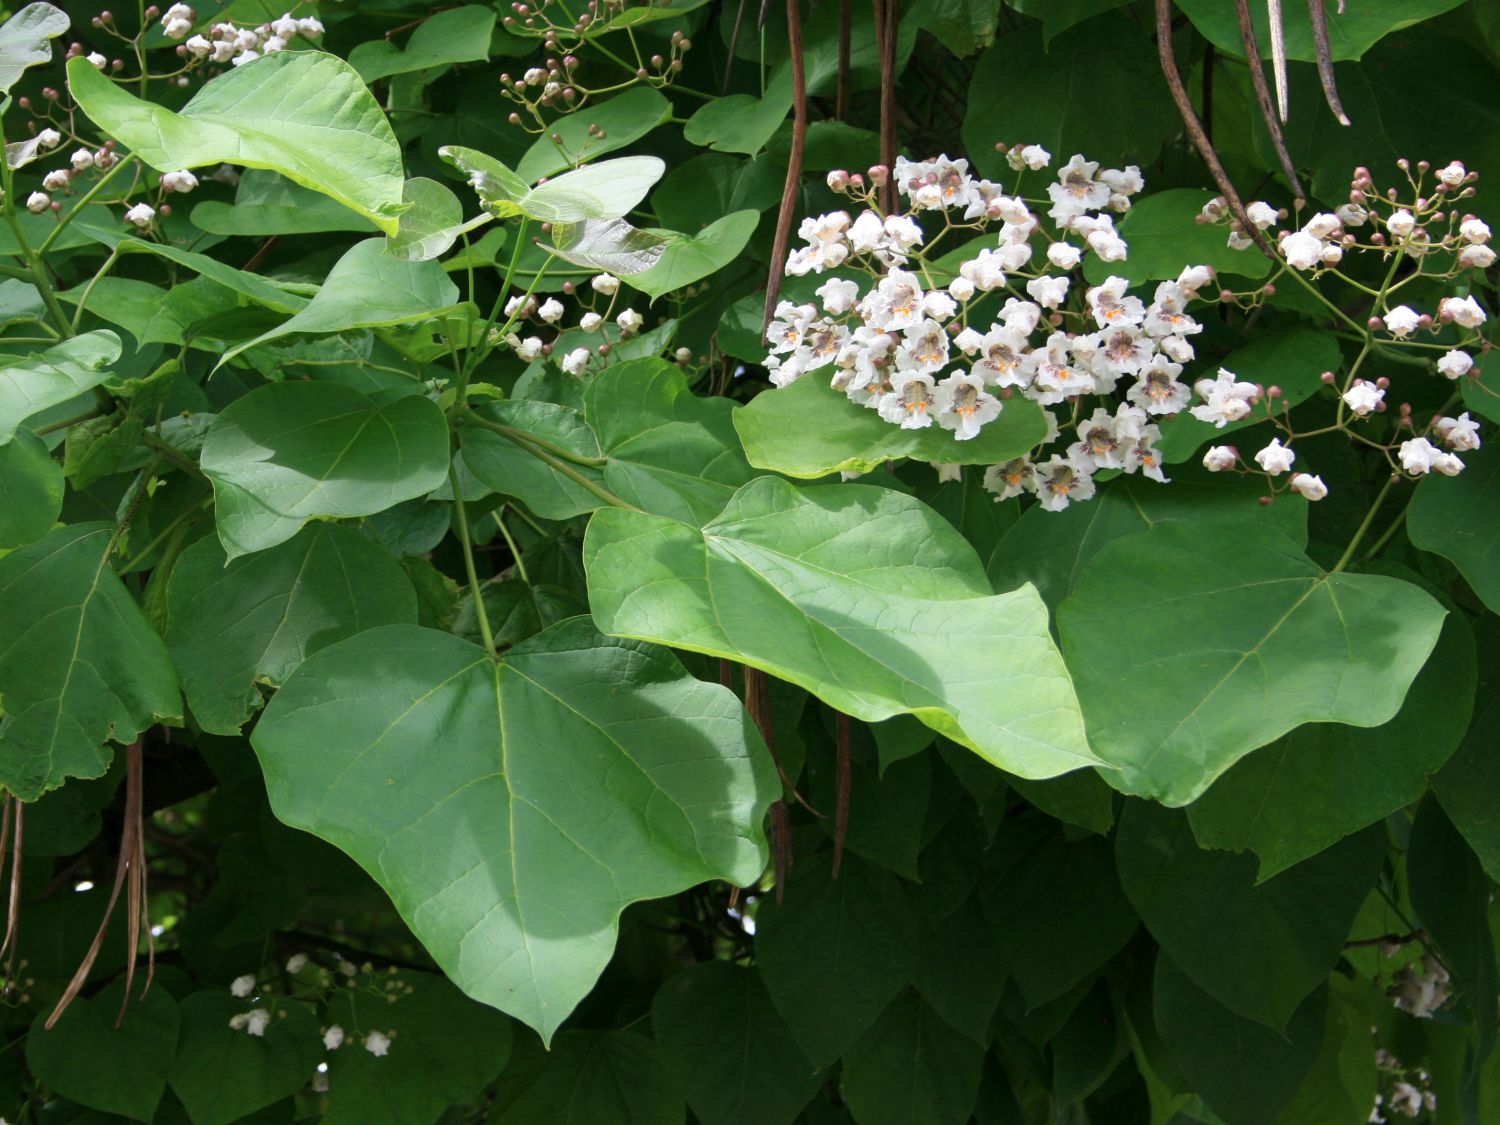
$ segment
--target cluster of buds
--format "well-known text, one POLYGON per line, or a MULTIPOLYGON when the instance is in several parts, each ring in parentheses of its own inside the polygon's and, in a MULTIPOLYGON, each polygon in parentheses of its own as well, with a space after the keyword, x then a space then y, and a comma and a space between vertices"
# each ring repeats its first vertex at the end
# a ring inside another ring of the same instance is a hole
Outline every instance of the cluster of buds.
MULTIPOLYGON (((260 57, 288 49, 298 37, 314 41, 322 36, 325 27, 314 17, 297 18, 286 12, 279 19, 253 27, 244 27, 228 22, 211 25, 207 34, 194 34, 177 47, 178 54, 194 62, 228 63, 237 67, 260 57)), ((168 29, 167 35, 178 38, 168 29)), ((184 32, 191 29, 191 21, 184 32)))
POLYGON ((1400 1059, 1384 1048, 1379 1048, 1375 1054, 1377 1075, 1385 1091, 1376 1095, 1369 1121, 1373 1125, 1388 1125, 1391 1119, 1387 1114, 1414 1120, 1426 1113, 1436 1113, 1437 1099, 1431 1087, 1431 1076, 1425 1069, 1405 1067, 1400 1059))
MULTIPOLYGON (((570 324, 568 307, 556 296, 540 300, 531 296, 513 296, 504 307, 507 323, 496 335, 518 358, 529 363, 545 357, 555 357, 563 373, 580 378, 606 361, 618 343, 639 334, 645 322, 642 314, 631 308, 614 311, 621 283, 617 277, 607 273, 594 276, 584 287, 565 282, 562 295, 576 299, 576 321, 570 324)), ((674 355, 679 365, 691 362, 691 350, 682 347, 674 355)))

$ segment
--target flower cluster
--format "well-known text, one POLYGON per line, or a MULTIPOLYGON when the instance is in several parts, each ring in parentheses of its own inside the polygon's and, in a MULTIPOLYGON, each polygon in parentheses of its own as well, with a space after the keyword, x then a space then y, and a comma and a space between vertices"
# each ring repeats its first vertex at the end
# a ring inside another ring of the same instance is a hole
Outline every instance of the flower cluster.
MULTIPOLYGON (((638 335, 646 322, 643 314, 629 307, 615 311, 621 284, 618 278, 608 273, 594 276, 584 287, 568 282, 563 287, 563 295, 574 299, 582 310, 574 324, 567 324, 568 308, 556 295, 539 300, 530 295, 511 297, 504 307, 507 323, 498 331, 503 343, 527 364, 543 357, 556 357, 562 372, 579 378, 603 364, 621 342, 638 335)), ((674 355, 680 365, 692 359, 690 349, 681 348, 674 355)))
MULTIPOLYGON (((1138 168, 1108 169, 1075 154, 1035 199, 970 174, 966 160, 944 157, 871 168, 865 176, 835 170, 827 183, 858 206, 805 218, 785 270, 791 276, 832 273, 806 300, 781 300, 768 327, 767 376, 778 388, 820 371, 836 390, 901 428, 943 427, 958 441, 973 440, 1019 395, 1045 410, 1048 436, 1027 455, 986 470, 985 483, 1000 499, 1031 492, 1050 511, 1094 495, 1094 475, 1104 469, 1166 479, 1156 447, 1162 422, 1183 411, 1218 428, 1267 420, 1280 432, 1246 461, 1233 445, 1211 445, 1202 460, 1209 472, 1233 471, 1263 478, 1271 495, 1286 489, 1315 502, 1329 494, 1324 479, 1298 465, 1289 402, 1280 387, 1250 382, 1221 367, 1214 374, 1184 379, 1201 325, 1188 310, 1194 301, 1257 306, 1276 291, 1270 282, 1245 295, 1211 287, 1213 271, 1195 265, 1139 296, 1117 275, 1087 287, 1078 274, 1086 253, 1103 263, 1122 261, 1129 251, 1112 221, 1144 187, 1138 168), (956 252, 937 258, 933 247, 952 232, 986 232, 997 222, 998 237, 981 234, 956 252), (892 181, 906 213, 884 213, 875 198, 892 181)), ((1445 297, 1430 316, 1388 299, 1413 277, 1451 279, 1491 261, 1488 227, 1472 216, 1453 213, 1450 200, 1471 195, 1474 175, 1455 163, 1443 169, 1429 198, 1414 178, 1412 201, 1377 193, 1366 169, 1357 171, 1349 205, 1279 233, 1284 273, 1300 269, 1336 274, 1346 251, 1371 250, 1393 259, 1390 273, 1362 330, 1366 346, 1342 379, 1327 371, 1336 418, 1332 427, 1385 452, 1394 472, 1412 476, 1461 472, 1459 453, 1480 447, 1479 425, 1469 415, 1440 412, 1418 428, 1408 404, 1399 404, 1395 436, 1377 442, 1358 427, 1385 411, 1389 377, 1359 377, 1365 359, 1385 348, 1427 348, 1437 372, 1452 380, 1477 373, 1471 353, 1487 314, 1472 296, 1445 297), (1362 244, 1347 228, 1363 223, 1380 228, 1362 244), (1401 261, 1416 261, 1415 271, 1397 278, 1401 261), (1432 269, 1440 251, 1453 259, 1432 269)), ((1010 148, 1006 159, 1021 176, 1049 167, 1051 155, 1036 145, 1010 148)), ((1205 206, 1201 222, 1229 222, 1232 246, 1249 247, 1253 241, 1218 197, 1205 206)), ((1285 221, 1288 213, 1257 200, 1245 212, 1258 237, 1285 221)))
POLYGON ((1402 966, 1395 975, 1389 993, 1393 999, 1395 1007, 1420 1019, 1428 1019, 1447 1002, 1451 995, 1450 976, 1446 968, 1431 954, 1427 954, 1419 961, 1402 966))
MULTIPOLYGON (((298 37, 314 41, 322 36, 325 27, 314 17, 297 18, 286 12, 279 19, 254 27, 242 27, 230 22, 214 24, 203 34, 190 35, 178 48, 178 53, 191 60, 242 65, 262 56, 288 49, 298 37)), ((162 28, 168 38, 179 39, 189 35, 195 20, 192 10, 185 5, 175 3, 163 17, 162 28)))
POLYGON ((1390 1083, 1385 1093, 1377 1093, 1368 1121, 1373 1125, 1387 1125, 1390 1119, 1386 1114, 1414 1119, 1426 1112, 1436 1112, 1437 1098, 1431 1087, 1431 1077, 1426 1070, 1405 1067, 1400 1059, 1384 1048, 1379 1048, 1375 1054, 1377 1073, 1382 1085, 1390 1083))

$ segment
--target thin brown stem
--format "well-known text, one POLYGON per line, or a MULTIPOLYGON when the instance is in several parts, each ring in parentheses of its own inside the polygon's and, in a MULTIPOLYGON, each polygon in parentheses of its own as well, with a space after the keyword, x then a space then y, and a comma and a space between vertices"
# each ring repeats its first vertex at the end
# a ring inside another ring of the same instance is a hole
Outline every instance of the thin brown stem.
POLYGON ((852 0, 839 0, 838 49, 838 71, 836 91, 836 118, 842 122, 847 122, 851 43, 852 17, 852 0))
POLYGON ((1263 65, 1247 0, 1235 0, 1240 33, 1258 105, 1283 171, 1299 203, 1306 197, 1290 155, 1281 122, 1273 106, 1270 91, 1265 79, 1263 65))
POLYGON ((808 124, 807 92, 800 6, 801 0, 787 0, 788 33, 792 66, 794 120, 791 149, 788 158, 786 179, 778 215, 769 271, 762 327, 763 339, 769 326, 778 297, 786 261, 799 191, 808 124))
POLYGON ((836 716, 836 799, 832 877, 837 879, 840 873, 847 834, 851 783, 851 719, 846 713, 838 712, 836 716))

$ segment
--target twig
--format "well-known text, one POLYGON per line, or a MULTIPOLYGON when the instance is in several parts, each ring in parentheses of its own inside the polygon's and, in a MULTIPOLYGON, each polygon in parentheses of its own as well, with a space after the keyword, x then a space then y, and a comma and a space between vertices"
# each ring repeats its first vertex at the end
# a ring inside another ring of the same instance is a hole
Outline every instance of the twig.
POLYGON ((832 878, 837 879, 840 873, 847 834, 851 783, 851 721, 848 715, 840 711, 836 716, 836 800, 832 878))
POLYGON ((768 329, 779 294, 789 246, 792 225, 799 192, 808 123, 806 79, 800 8, 800 0, 787 0, 788 32, 792 66, 794 120, 791 149, 788 158, 786 179, 778 215, 767 286, 762 328, 763 340, 768 329))
POLYGON ((1247 0, 1235 0, 1241 38, 1258 104, 1279 161, 1297 200, 1301 202, 1306 197, 1290 156, 1280 122, 1272 104, 1269 88, 1266 82, 1258 44, 1250 14, 1247 0))

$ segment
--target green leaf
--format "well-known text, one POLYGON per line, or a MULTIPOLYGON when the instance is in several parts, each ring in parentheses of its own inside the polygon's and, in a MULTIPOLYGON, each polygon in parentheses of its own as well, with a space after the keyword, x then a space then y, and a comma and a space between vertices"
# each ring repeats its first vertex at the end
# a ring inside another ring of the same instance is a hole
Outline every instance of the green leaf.
POLYGON ((448 250, 457 239, 464 224, 461 204, 452 191, 442 184, 428 178, 414 178, 406 181, 403 190, 403 200, 411 206, 401 217, 397 234, 386 239, 385 248, 387 254, 403 261, 416 262, 437 258, 448 250))
POLYGON ((457 146, 443 146, 438 153, 466 173, 484 208, 502 218, 520 214, 542 222, 565 223, 622 218, 639 204, 666 167, 659 158, 647 156, 624 157, 590 164, 528 189, 525 181, 498 161, 479 152, 457 146))
POLYGON ((1491 610, 1500 611, 1500 526, 1493 516, 1500 501, 1500 444, 1489 440, 1480 450, 1463 454, 1466 470, 1455 477, 1431 475, 1420 482, 1408 508, 1407 532, 1414 546, 1437 553, 1453 562, 1473 589, 1491 610))
POLYGON ((504 1016, 466 997, 448 981, 434 974, 406 970, 376 978, 389 999, 372 998, 342 989, 327 1005, 325 1020, 344 1029, 346 1042, 328 1057, 329 1092, 327 1113, 320 1120, 328 1125, 366 1125, 377 1120, 384 1125, 431 1125, 451 1106, 471 1103, 499 1075, 510 1054, 513 1027, 504 1016), (377 1030, 391 1039, 387 1055, 379 1058, 364 1048, 358 1037, 377 1030))
POLYGON ((1071 27, 1106 11, 1123 6, 1129 0, 1006 0, 1008 6, 1042 21, 1044 46, 1049 47, 1054 38, 1071 27))
POLYGON ((968 112, 963 123, 962 137, 981 174, 997 177, 1014 175, 993 147, 998 141, 1038 143, 1062 160, 1075 151, 1111 165, 1153 161, 1162 143, 1181 127, 1163 84, 1141 82, 1138 76, 1160 70, 1154 47, 1136 22, 1117 12, 1109 12, 1069 29, 1044 46, 1042 26, 1032 24, 999 38, 994 47, 981 55, 968 91, 968 112), (1119 112, 1118 91, 1131 90, 1130 113, 1119 112))
POLYGON ((817 1070, 799 1048, 788 1027, 774 1006, 756 969, 718 960, 697 964, 671 976, 655 993, 650 1021, 659 1057, 684 1093, 695 1116, 705 1125, 790 1125, 821 1085, 817 1070))
MULTIPOLYGON (((1460 5, 1464 0, 1365 0, 1328 16, 1330 55, 1335 61, 1359 59, 1374 44, 1388 34, 1429 19, 1460 5)), ((1179 6, 1198 31, 1220 49, 1239 58, 1245 54, 1237 17, 1232 7, 1213 0, 1181 0, 1179 6)), ((1294 4, 1286 6, 1283 19, 1286 58, 1302 62, 1315 62, 1317 58, 1308 9, 1294 4)), ((1267 8, 1252 4, 1250 10, 1262 59, 1272 57, 1267 8)))
POLYGON ((1000 0, 925 0, 915 6, 916 18, 950 51, 961 59, 992 45, 995 36, 1000 0))
POLYGON ((271 171, 249 168, 241 176, 234 204, 206 200, 195 205, 190 216, 191 223, 201 230, 214 235, 251 237, 348 231, 362 233, 377 231, 374 224, 362 215, 330 197, 308 189, 271 171))
POLYGON ((1367 829, 1257 885, 1253 857, 1197 848, 1186 815, 1145 801, 1129 801, 1116 833, 1116 856, 1124 892, 1167 956, 1203 990, 1237 1015, 1282 1032, 1308 994, 1324 982, 1340 956, 1345 939, 1385 855, 1385 832, 1380 826, 1367 829))
POLYGON ((276 1004, 276 1016, 260 1037, 230 1027, 230 1019, 253 1008, 253 1002, 233 998, 227 990, 193 992, 180 1002, 181 1040, 167 1080, 182 1103, 195 1125, 229 1125, 296 1093, 306 1085, 324 1054, 318 1024, 308 1007, 297 1003, 276 1004))
POLYGON ((283 51, 231 70, 202 88, 179 113, 138 98, 110 80, 82 56, 68 61, 68 88, 81 109, 98 126, 150 166, 164 172, 226 162, 278 172, 301 185, 331 197, 371 220, 386 234, 396 233, 404 177, 398 142, 378 104, 348 62, 317 51, 283 51))
POLYGON ((601 1125, 606 1122, 628 1122, 632 1125, 681 1125, 684 1118, 683 1101, 647 1037, 620 1031, 570 1031, 558 1036, 550 1051, 532 1050, 508 1067, 490 1119, 493 1125, 601 1125))
MULTIPOLYGON (((1322 388, 1321 375, 1323 371, 1338 370, 1342 362, 1337 339, 1330 333, 1305 326, 1259 332, 1253 341, 1219 361, 1219 366, 1247 382, 1279 386, 1283 393, 1279 402, 1288 408, 1298 405, 1322 388)), ((1184 460, 1208 443, 1222 444, 1235 431, 1263 422, 1265 417, 1254 412, 1248 417, 1218 428, 1183 411, 1165 420, 1157 447, 1168 464, 1184 460)), ((1273 434, 1267 432, 1263 440, 1268 441, 1273 434)))
POLYGON ((951 1027, 916 993, 908 989, 898 997, 844 1057, 841 1084, 842 1094, 861 1125, 908 1125, 918 1121, 929 1125, 966 1125, 977 1100, 985 1049, 951 1027))
POLYGON ((1325 987, 1311 992, 1295 1010, 1284 1034, 1235 1014, 1202 990, 1163 952, 1157 956, 1154 979, 1154 1012, 1158 1029, 1194 1089, 1227 1125, 1281 1125, 1281 1116, 1316 1063, 1323 1040, 1328 993, 1325 987))
POLYGON ((1436 642, 1445 610, 1416 585, 1378 574, 1326 573, 1279 533, 1249 524, 1205 534, 1190 522, 1167 523, 1114 542, 1096 555, 1056 613, 1062 648, 1077 687, 1091 744, 1117 771, 1104 775, 1116 788, 1175 806, 1189 804, 1241 757, 1306 722, 1342 722, 1364 728, 1390 721, 1436 642), (1128 652, 1118 633, 1122 614, 1131 621, 1128 652))
POLYGON ((337 384, 322 382, 290 382, 262 386, 231 403, 214 421, 202 448, 201 467, 213 484, 219 535, 229 558, 272 547, 293 537, 309 519, 370 515, 438 488, 447 480, 448 445, 446 420, 435 403, 423 397, 406 397, 379 406, 359 392, 337 384))
POLYGON ((650 86, 634 86, 602 102, 591 102, 583 109, 560 118, 550 124, 546 132, 533 143, 516 167, 515 174, 528 184, 571 168, 581 159, 595 160, 603 155, 629 146, 672 117, 672 105, 660 92, 650 86), (552 140, 554 133, 561 141, 552 140))
POLYGON ((683 128, 684 139, 696 146, 723 153, 740 153, 753 156, 762 150, 785 121, 793 105, 790 75, 786 74, 771 82, 763 97, 758 98, 747 94, 733 94, 716 97, 706 102, 694 112, 683 128))
POLYGON ((678 234, 667 242, 659 260, 644 273, 623 276, 628 284, 654 298, 692 284, 716 272, 736 259, 743 251, 760 220, 759 211, 741 210, 726 215, 711 223, 696 235, 678 234))
POLYGON ((115 1027, 124 997, 123 978, 93 997, 76 997, 50 1031, 43 1026, 49 1014, 46 1008, 39 1012, 24 1039, 27 1064, 38 1080, 56 1093, 80 1105, 140 1121, 153 1121, 164 1091, 179 1039, 179 1010, 171 996, 160 986, 130 997, 120 1027, 115 1027))
POLYGON ((957 441, 952 432, 936 425, 921 429, 904 429, 885 421, 874 411, 855 403, 813 375, 777 389, 761 392, 735 415, 735 425, 751 465, 802 479, 814 479, 836 472, 869 472, 889 460, 910 457, 926 461, 984 465, 1002 463, 1030 450, 1044 439, 1047 425, 1042 409, 1026 398, 1007 400, 1000 415, 971 440, 957 441))
POLYGON ((1493 751, 1500 724, 1500 619, 1488 613, 1476 622, 1475 631, 1478 641, 1478 673, 1473 715, 1462 745, 1431 780, 1432 789, 1455 826, 1460 830, 1492 878, 1500 879, 1500 758, 1493 751))
POLYGON ((1427 775, 1438 770, 1459 745, 1467 728, 1475 696, 1475 655, 1471 628, 1460 614, 1451 613, 1445 618, 1436 648, 1412 684, 1396 717, 1374 729, 1327 723, 1308 724, 1238 762, 1187 810, 1197 840, 1205 847, 1255 851, 1263 880, 1326 848, 1339 839, 1418 800, 1427 789, 1427 775))
POLYGON ((404 49, 383 38, 359 44, 349 53, 348 61, 367 85, 395 75, 419 73, 423 82, 429 81, 454 64, 488 59, 490 41, 496 18, 495 10, 486 6, 466 5, 432 13, 412 33, 404 49))
POLYGON ((68 402, 104 382, 111 373, 105 368, 120 358, 121 342, 115 333, 103 329, 76 336, 23 359, 0 358, 0 443, 9 442, 22 423, 45 410, 68 402))
POLYGON ((51 529, 61 510, 65 488, 62 467, 54 461, 44 442, 27 429, 16 433, 11 441, 0 446, 0 549, 10 549, 34 542, 51 529))
POLYGON ((204 730, 218 734, 235 735, 261 705, 260 685, 278 688, 305 657, 330 644, 379 625, 416 623, 416 600, 409 579, 391 554, 355 530, 318 522, 279 546, 226 563, 224 548, 211 536, 186 549, 172 568, 168 593, 167 646, 182 674, 182 685, 195 719, 204 730))
POLYGON ((910 948, 916 936, 908 902, 900 881, 893 875, 854 856, 845 856, 839 879, 833 880, 826 862, 801 866, 786 886, 784 899, 774 905, 762 900, 757 914, 756 961, 768 992, 807 1058, 820 1068, 837 1060, 870 1028, 911 977, 910 948))
POLYGON ((602 630, 747 663, 803 687, 839 710, 868 722, 907 712, 1007 771, 1029 777, 1051 776, 1098 762, 1085 741, 1069 677, 1048 633, 1046 610, 1032 587, 993 597, 973 549, 942 518, 913 499, 882 489, 853 485, 798 488, 776 478, 759 478, 739 490, 718 518, 700 530, 669 519, 617 508, 598 511, 587 530, 584 548, 591 605, 602 630), (943 673, 958 666, 966 670, 962 677, 943 673))
POLYGON ((605 271, 626 278, 647 273, 661 261, 672 240, 667 236, 639 229, 622 219, 611 219, 552 224, 553 250, 557 256, 574 265, 605 271))
POLYGON ((361 328, 390 326, 431 319, 460 307, 458 289, 438 262, 429 261, 406 261, 385 253, 385 239, 371 238, 353 245, 336 263, 312 300, 289 320, 251 340, 233 347, 220 358, 218 367, 248 349, 291 334, 333 334, 361 328))
POLYGON ((1322 1125, 1345 1121, 1355 1125, 1367 1119, 1368 1108, 1374 1105, 1377 1087, 1375 1059, 1371 1051, 1370 1020, 1359 985, 1334 972, 1329 978, 1328 1007, 1321 1048, 1311 1071, 1282 1113, 1277 1125, 1322 1125))
POLYGON ((52 39, 66 32, 71 24, 67 14, 49 3, 32 3, 19 10, 0 27, 0 94, 7 94, 28 68, 50 62, 52 55, 52 39))
POLYGON ((766 858, 760 823, 771 798, 771 768, 743 710, 729 691, 693 680, 666 651, 598 637, 587 618, 574 618, 511 650, 497 664, 477 645, 431 630, 399 625, 369 630, 308 657, 273 699, 253 733, 274 811, 284 822, 321 836, 354 857, 388 891, 404 919, 453 981, 469 995, 522 1019, 549 1040, 610 959, 619 912, 630 902, 671 894, 711 878, 745 884, 758 876, 766 858))
POLYGON ((1133 285, 1178 278, 1185 263, 1212 267, 1219 274, 1234 275, 1257 280, 1269 275, 1272 263, 1255 247, 1237 251, 1228 247, 1226 230, 1223 226, 1201 225, 1195 221, 1213 193, 1205 189, 1178 188, 1144 194, 1130 209, 1119 224, 1119 233, 1130 248, 1126 261, 1104 263, 1093 254, 1086 258, 1084 272, 1090 284, 1100 284, 1111 275, 1123 276, 1133 285))
POLYGON ((0 784, 23 800, 33 800, 69 777, 100 777, 110 763, 109 740, 126 743, 155 722, 181 722, 182 708, 176 675, 164 646, 117 575, 110 569, 105 552, 113 529, 109 524, 68 525, 0 559, 0 697, 4 703, 4 718, 0 725, 0 784))

